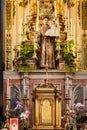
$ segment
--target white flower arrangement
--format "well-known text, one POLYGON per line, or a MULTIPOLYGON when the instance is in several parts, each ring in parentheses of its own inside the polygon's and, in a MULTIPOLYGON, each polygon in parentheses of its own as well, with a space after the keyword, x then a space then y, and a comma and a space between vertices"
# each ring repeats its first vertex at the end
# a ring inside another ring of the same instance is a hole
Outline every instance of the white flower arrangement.
POLYGON ((28 119, 30 114, 30 113, 27 109, 25 112, 21 113, 20 117, 22 121, 23 120, 28 119))
POLYGON ((72 109, 73 111, 77 111, 77 112, 84 108, 84 105, 81 103, 77 103, 72 105, 72 109))

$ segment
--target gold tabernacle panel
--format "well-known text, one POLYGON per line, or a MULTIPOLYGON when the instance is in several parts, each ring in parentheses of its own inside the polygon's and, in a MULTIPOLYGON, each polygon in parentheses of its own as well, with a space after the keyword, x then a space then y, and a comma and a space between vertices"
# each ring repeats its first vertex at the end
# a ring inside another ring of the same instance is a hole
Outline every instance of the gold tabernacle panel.
POLYGON ((59 87, 55 87, 53 84, 47 83, 49 84, 42 84, 38 86, 34 89, 32 94, 33 96, 33 129, 46 128, 52 129, 53 127, 53 129, 56 128, 61 128, 61 91, 57 88, 59 87))

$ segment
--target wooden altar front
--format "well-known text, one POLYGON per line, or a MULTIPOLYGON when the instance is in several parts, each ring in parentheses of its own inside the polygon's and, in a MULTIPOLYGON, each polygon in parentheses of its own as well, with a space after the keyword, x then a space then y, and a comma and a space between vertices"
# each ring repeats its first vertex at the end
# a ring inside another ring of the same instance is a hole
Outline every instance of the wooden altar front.
POLYGON ((59 128, 60 130, 61 126, 61 91, 57 88, 59 87, 55 87, 53 84, 47 83, 49 84, 41 84, 34 89, 32 94, 33 96, 33 129, 42 129, 40 128, 46 129, 50 129, 59 128))

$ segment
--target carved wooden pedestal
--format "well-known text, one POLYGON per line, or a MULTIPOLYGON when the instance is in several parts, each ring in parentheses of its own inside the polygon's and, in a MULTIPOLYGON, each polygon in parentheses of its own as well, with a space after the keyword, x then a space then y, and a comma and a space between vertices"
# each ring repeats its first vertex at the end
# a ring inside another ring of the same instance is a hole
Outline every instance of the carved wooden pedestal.
POLYGON ((50 83, 46 84, 41 84, 34 89, 32 95, 33 93, 33 129, 52 129, 61 128, 61 93, 59 89, 52 84, 48 84, 50 83))

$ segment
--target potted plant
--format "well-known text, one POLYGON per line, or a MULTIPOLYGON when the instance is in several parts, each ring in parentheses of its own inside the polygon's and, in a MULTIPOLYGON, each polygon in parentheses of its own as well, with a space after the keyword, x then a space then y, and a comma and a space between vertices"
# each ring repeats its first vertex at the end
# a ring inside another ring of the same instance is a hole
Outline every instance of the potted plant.
POLYGON ((74 44, 73 40, 68 41, 63 43, 61 43, 60 47, 61 45, 62 53, 62 59, 65 63, 65 65, 66 69, 70 72, 75 72, 76 70, 76 66, 75 61, 76 57, 73 53, 74 44))
POLYGON ((32 58, 34 50, 34 45, 30 44, 32 45, 28 44, 25 44, 27 43, 23 42, 18 46, 20 47, 19 56, 17 59, 17 70, 28 71, 32 68, 31 67, 29 63, 31 61, 28 61, 32 58))

